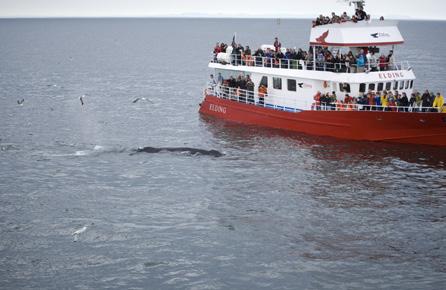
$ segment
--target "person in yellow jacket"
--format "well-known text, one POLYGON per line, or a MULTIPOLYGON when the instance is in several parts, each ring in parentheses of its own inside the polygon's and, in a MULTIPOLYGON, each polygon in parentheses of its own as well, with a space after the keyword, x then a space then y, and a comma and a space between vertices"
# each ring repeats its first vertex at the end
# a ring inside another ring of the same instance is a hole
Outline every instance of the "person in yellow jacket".
POLYGON ((441 113, 446 113, 446 103, 445 103, 442 108, 441 113))
POLYGON ((432 107, 437 109, 440 113, 443 109, 443 105, 445 104, 444 99, 444 97, 439 93, 437 93, 437 95, 434 100, 433 105, 432 107))
POLYGON ((386 90, 381 97, 381 106, 383 107, 383 111, 387 110, 388 104, 388 98, 386 90))

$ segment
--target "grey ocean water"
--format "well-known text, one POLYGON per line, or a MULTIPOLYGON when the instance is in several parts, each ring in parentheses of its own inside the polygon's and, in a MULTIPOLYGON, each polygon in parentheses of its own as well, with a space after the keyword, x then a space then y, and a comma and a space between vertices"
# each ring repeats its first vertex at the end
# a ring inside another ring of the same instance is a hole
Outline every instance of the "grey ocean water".
MULTIPOLYGON (((241 43, 256 47, 278 35, 285 46, 306 47, 311 22, 305 20, 277 20, 177 19, 43 19, 39 20, 0 20, 0 289, 46 288, 51 289, 431 289, 446 289, 446 153, 444 148, 343 141, 231 124, 198 116, 198 106, 208 74, 207 63, 216 40, 230 42, 235 30, 241 43), (219 158, 178 153, 130 154, 139 146, 189 147, 218 150, 226 154, 219 158), (71 234, 85 225, 89 228, 74 242, 71 234), (79 97, 84 94, 85 106, 80 105, 79 97), (26 102, 20 107, 16 101, 23 98, 26 102)), ((416 87, 445 91, 446 60, 445 55, 446 22, 400 22, 407 43, 399 51, 398 59, 410 61, 418 77, 416 87)))

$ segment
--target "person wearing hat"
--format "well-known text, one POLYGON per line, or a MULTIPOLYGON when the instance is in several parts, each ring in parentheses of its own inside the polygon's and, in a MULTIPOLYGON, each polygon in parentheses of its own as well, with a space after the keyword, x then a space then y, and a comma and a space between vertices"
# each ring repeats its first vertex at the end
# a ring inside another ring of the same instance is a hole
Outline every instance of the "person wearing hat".
POLYGON ((434 100, 432 107, 437 109, 440 112, 442 112, 444 104, 445 104, 444 99, 444 97, 439 93, 438 92, 434 100))

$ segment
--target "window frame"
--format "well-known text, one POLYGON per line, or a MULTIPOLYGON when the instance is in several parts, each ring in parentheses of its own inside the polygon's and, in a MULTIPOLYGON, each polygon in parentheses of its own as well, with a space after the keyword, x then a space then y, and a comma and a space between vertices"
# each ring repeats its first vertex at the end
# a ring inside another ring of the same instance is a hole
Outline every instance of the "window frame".
POLYGON ((282 90, 283 87, 282 82, 282 78, 280 77, 272 77, 273 83, 273 89, 278 90, 282 90), (276 85, 279 84, 279 86, 276 85))
POLYGON ((262 84, 263 85, 267 88, 268 88, 268 77, 266 76, 262 76, 262 77, 259 83, 259 88, 262 84))
POLYGON ((361 93, 365 93, 367 88, 367 84, 365 83, 360 83, 359 86, 359 92, 361 93))
POLYGON ((340 91, 344 93, 344 92, 349 93, 351 93, 351 87, 349 83, 339 83, 340 87, 340 91))
POLYGON ((385 83, 381 82, 379 83, 378 83, 377 87, 377 91, 380 92, 382 92, 384 89, 384 84, 385 83), (381 86, 381 90, 380 88, 381 86))
POLYGON ((400 81, 399 90, 403 90, 405 87, 405 81, 400 81))
POLYGON ((297 80, 293 79, 287 79, 287 90, 292 92, 296 92, 297 90, 297 80), (292 83, 295 82, 293 83, 295 84, 290 86, 290 82, 292 83), (290 89, 290 87, 293 88, 295 89, 290 89))

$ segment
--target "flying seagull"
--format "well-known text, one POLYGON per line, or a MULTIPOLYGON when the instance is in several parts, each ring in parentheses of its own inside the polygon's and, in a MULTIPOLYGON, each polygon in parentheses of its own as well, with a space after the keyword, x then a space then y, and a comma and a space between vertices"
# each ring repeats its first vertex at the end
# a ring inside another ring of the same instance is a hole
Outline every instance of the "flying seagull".
POLYGON ((74 238, 73 242, 74 241, 75 243, 78 239, 79 235, 83 233, 87 230, 88 226, 86 225, 81 228, 73 232, 72 235, 74 238))
POLYGON ((84 105, 83 98, 87 95, 83 95, 79 98, 82 106, 84 105))

